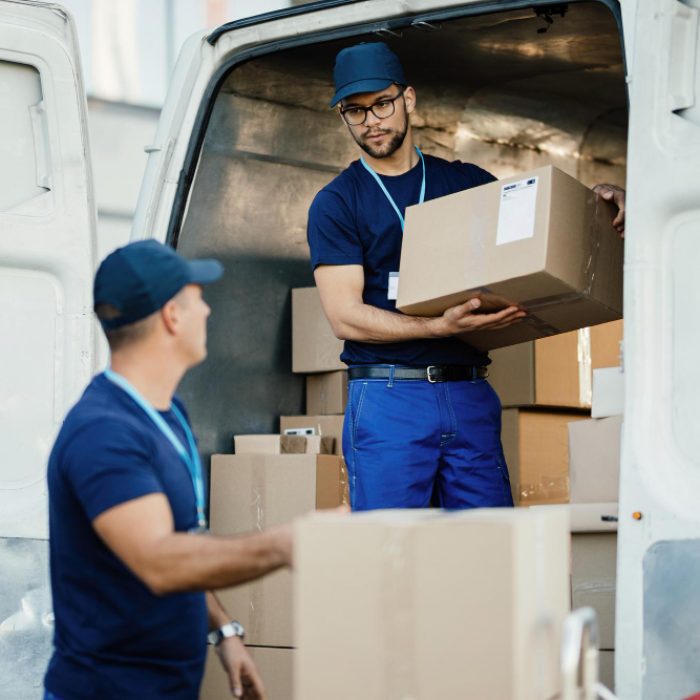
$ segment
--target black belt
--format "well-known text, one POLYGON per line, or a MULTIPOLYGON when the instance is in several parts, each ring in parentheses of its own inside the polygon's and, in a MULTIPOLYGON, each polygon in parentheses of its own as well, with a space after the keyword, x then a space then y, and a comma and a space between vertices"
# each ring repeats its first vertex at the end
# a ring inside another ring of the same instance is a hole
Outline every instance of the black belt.
POLYGON ((488 377, 488 368, 484 366, 436 365, 425 367, 410 367, 395 365, 368 365, 364 366, 355 366, 348 369, 348 380, 365 379, 422 380, 426 380, 431 383, 450 381, 458 381, 482 379, 488 377))

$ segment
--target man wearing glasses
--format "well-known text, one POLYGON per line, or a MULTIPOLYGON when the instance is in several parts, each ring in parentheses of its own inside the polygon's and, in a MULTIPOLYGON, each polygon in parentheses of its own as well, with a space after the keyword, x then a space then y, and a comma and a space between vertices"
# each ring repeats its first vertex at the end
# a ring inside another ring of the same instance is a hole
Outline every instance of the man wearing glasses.
POLYGON ((486 380, 488 356, 454 337, 457 333, 503 327, 525 316, 516 306, 492 314, 477 314, 480 302, 476 299, 447 310, 440 318, 410 317, 395 311, 405 207, 494 181, 495 177, 475 165, 444 160, 421 153, 412 140, 410 117, 416 106, 416 91, 409 86, 398 58, 384 43, 367 43, 348 47, 337 54, 334 75, 336 91, 332 99, 362 155, 317 194, 309 210, 308 235, 313 269, 324 309, 336 336, 346 341, 341 359, 349 365, 349 392, 342 444, 348 468, 352 509, 427 507, 433 498, 444 508, 512 506, 509 479, 500 441, 500 401, 486 380))

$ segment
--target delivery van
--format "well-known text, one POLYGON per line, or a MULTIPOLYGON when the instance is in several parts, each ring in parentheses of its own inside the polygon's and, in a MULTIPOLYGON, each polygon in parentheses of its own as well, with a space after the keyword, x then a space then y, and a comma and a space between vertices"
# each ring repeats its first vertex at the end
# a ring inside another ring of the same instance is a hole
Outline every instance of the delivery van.
MULTIPOLYGON (((279 415, 303 411, 303 378, 291 373, 291 288, 313 285, 305 233, 307 207, 315 193, 354 158, 354 146, 329 104, 333 57, 340 48, 361 41, 383 40, 399 54, 419 98, 414 124, 417 143, 427 153, 474 162, 502 177, 551 163, 588 185, 607 181, 627 188, 624 369, 626 390, 620 492, 616 648, 616 694, 626 700, 687 697, 700 690, 698 655, 700 601, 692 584, 700 579, 700 381, 697 267, 700 256, 700 62, 697 2, 688 0, 576 0, 564 3, 512 0, 324 0, 228 24, 190 37, 180 54, 148 160, 131 238, 151 237, 174 246, 186 256, 217 256, 227 268, 223 281, 206 292, 212 310, 208 361, 189 374, 179 389, 193 417, 205 464, 212 453, 229 451, 233 433, 273 432, 279 415)), ((17 0, 0 0, 0 433, 3 455, 0 471, 0 565, 5 593, 0 599, 0 698, 37 697, 50 647, 51 615, 46 583, 46 457, 63 416, 104 361, 91 308, 91 283, 96 265, 97 230, 83 87, 73 20, 59 5, 17 0), (13 673, 23 689, 1 690, 13 673)))

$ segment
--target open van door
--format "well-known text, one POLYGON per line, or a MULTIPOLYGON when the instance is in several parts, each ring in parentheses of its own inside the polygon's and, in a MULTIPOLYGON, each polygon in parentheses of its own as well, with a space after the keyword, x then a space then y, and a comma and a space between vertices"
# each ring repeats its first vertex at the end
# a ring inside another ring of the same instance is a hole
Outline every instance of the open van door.
POLYGON ((71 17, 57 5, 9 0, 0 0, 0 339, 0 443, 4 451, 0 466, 0 537, 47 537, 45 470, 49 450, 64 415, 87 382, 92 371, 94 334, 91 310, 91 280, 94 266, 95 212, 87 139, 86 108, 76 36, 71 17))
POLYGON ((698 269, 700 265, 700 49, 698 45, 699 4, 693 0, 641 0, 636 3, 636 22, 625 29, 636 36, 630 70, 630 118, 628 160, 628 205, 625 280, 625 353, 626 400, 621 472, 616 641, 616 692, 624 699, 687 698, 700 692, 700 667, 698 663, 700 599, 697 592, 700 579, 700 342, 698 269))

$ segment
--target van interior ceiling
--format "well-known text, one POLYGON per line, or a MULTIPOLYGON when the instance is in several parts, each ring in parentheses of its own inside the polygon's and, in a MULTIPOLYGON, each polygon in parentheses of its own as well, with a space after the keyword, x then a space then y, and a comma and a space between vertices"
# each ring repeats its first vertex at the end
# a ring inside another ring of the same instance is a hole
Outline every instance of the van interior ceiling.
POLYGON ((579 2, 454 18, 406 28, 389 35, 366 34, 278 51, 232 67, 215 98, 177 246, 187 256, 217 256, 227 268, 224 279, 206 291, 213 313, 209 323, 209 359, 186 377, 180 390, 192 412, 203 455, 232 451, 233 434, 277 432, 279 416, 304 413, 304 377, 291 374, 291 288, 313 285, 306 239, 306 212, 315 193, 357 156, 355 146, 335 112, 329 109, 334 55, 343 47, 361 41, 385 40, 402 60, 407 76, 417 91, 418 105, 413 121, 417 144, 427 153, 476 163, 502 177, 551 163, 591 186, 599 181, 625 185, 627 122, 627 98, 620 33, 613 12, 602 2, 579 2))

